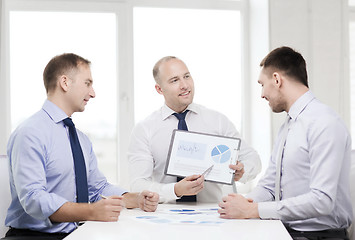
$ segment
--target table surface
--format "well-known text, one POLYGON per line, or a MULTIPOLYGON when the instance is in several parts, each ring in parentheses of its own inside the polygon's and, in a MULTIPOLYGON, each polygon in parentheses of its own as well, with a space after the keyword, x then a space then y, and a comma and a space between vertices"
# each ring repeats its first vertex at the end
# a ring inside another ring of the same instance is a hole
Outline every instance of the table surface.
POLYGON ((65 240, 96 240, 131 239, 138 240, 142 239, 146 240, 173 239, 186 240, 191 239, 195 240, 201 238, 202 240, 219 239, 238 239, 279 240, 287 240, 291 238, 281 221, 277 220, 262 220, 258 219, 244 220, 228 220, 220 219, 214 210, 218 208, 217 204, 199 204, 159 204, 157 211, 153 213, 144 212, 139 209, 127 209, 123 210, 117 222, 97 222, 89 221, 87 222, 65 238, 65 240), (208 216, 203 211, 211 210, 215 212, 208 212, 208 216), (186 212, 180 213, 178 212, 184 208, 186 212), (188 213, 196 211, 196 216, 188 213), (201 221, 204 217, 205 220, 201 221))

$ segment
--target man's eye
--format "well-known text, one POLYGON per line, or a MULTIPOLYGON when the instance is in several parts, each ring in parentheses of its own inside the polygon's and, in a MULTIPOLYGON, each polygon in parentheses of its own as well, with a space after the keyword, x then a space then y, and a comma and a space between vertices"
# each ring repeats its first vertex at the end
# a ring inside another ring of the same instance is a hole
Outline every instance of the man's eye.
POLYGON ((190 75, 185 75, 184 78, 186 79, 190 78, 190 75))

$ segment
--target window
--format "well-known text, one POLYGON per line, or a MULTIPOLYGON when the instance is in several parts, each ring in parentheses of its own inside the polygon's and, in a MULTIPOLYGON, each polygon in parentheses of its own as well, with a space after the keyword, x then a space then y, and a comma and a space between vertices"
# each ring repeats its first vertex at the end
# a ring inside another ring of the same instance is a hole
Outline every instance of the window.
POLYGON ((94 87, 97 97, 90 100, 84 112, 74 114, 73 119, 78 129, 86 133, 92 142, 98 161, 99 166, 110 182, 117 182, 117 119, 117 103, 116 99, 117 85, 116 67, 117 63, 116 48, 116 15, 112 13, 92 13, 84 12, 10 11, 10 72, 11 106, 11 124, 13 130, 21 122, 39 110, 46 98, 46 94, 43 83, 42 74, 45 66, 52 57, 64 53, 72 52, 92 61, 91 69, 94 81, 94 87))
MULTIPOLYGON (((195 102, 219 111, 227 115, 241 133, 242 101, 243 90, 242 77, 242 55, 241 38, 242 26, 241 1, 224 0, 162 1, 158 0, 116 1, 83 0, 67 1, 51 0, 3 0, 2 41, 2 60, 1 77, 4 82, 0 86, 9 87, 10 95, 2 105, 6 106, 6 123, 10 121, 12 130, 22 121, 40 109, 46 97, 42 76, 44 67, 53 56, 66 52, 73 52, 91 61, 96 99, 91 99, 84 112, 73 114, 74 121, 78 128, 89 136, 98 159, 99 167, 111 183, 118 183, 124 187, 128 187, 128 179, 126 153, 130 134, 135 122, 140 121, 163 104, 163 97, 155 92, 152 71, 153 66, 161 57, 174 54, 186 63, 194 78, 196 90, 195 102)), ((0 136, 1 141, 6 143, 8 136, 0 136)), ((0 129, 8 129, 4 123, 0 129)))
POLYGON ((152 68, 159 59, 165 56, 176 56, 185 62, 190 71, 195 83, 195 102, 224 113, 240 131, 241 125, 241 106, 242 102, 241 71, 241 40, 240 11, 236 10, 185 9, 175 8, 158 8, 134 7, 134 64, 135 122, 140 121, 163 105, 164 100, 162 96, 157 93, 154 87, 155 83, 152 74, 152 68))

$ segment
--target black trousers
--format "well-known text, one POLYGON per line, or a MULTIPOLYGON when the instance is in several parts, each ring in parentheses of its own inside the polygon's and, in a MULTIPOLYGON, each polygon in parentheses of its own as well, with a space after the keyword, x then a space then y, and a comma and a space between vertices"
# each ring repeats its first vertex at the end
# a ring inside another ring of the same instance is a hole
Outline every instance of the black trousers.
POLYGON ((349 240, 347 229, 333 229, 318 231, 297 231, 286 226, 286 228, 289 233, 294 240, 324 240, 322 239, 331 240, 349 240))
POLYGON ((36 231, 34 231, 27 229, 21 229, 11 228, 10 226, 10 228, 3 239, 6 240, 15 240, 19 239, 24 240, 51 240, 60 240, 66 237, 70 233, 48 233, 36 231))

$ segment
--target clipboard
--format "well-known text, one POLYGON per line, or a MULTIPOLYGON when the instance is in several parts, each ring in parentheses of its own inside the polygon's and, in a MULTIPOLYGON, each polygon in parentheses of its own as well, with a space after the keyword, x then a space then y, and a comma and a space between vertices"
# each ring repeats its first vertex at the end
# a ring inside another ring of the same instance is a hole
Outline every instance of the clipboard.
POLYGON ((231 185, 233 184, 234 175, 234 171, 229 168, 229 164, 236 164, 238 158, 241 141, 241 138, 236 138, 190 131, 179 130, 175 129, 172 134, 169 149, 168 156, 164 172, 165 175, 183 177, 196 174, 202 174, 205 170, 213 165, 213 167, 209 173, 205 175, 205 180, 207 181, 231 185))

